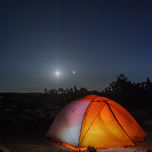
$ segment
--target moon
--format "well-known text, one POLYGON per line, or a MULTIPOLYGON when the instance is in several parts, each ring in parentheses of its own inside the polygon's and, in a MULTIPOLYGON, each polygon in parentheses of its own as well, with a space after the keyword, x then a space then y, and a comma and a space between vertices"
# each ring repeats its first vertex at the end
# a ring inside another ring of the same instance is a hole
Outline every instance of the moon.
POLYGON ((58 71, 56 71, 55 74, 58 78, 60 76, 60 72, 58 71))

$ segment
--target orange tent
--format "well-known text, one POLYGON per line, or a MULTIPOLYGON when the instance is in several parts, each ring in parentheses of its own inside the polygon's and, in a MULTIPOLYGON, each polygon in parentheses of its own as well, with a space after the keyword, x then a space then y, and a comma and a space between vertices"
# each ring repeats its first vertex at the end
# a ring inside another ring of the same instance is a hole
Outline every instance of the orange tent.
POLYGON ((127 110, 117 103, 107 98, 95 95, 90 95, 74 101, 67 105, 57 116, 47 133, 47 136, 49 140, 70 148, 74 150, 81 150, 81 151, 85 150, 89 147, 100 148, 104 148, 114 146, 120 146, 135 145, 139 141, 143 141, 146 134, 136 121, 130 114, 127 110))

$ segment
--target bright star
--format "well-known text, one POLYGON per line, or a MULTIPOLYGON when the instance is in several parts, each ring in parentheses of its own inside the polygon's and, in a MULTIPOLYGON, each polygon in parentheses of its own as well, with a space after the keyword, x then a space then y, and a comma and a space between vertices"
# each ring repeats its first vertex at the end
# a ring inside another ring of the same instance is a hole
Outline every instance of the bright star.
POLYGON ((75 74, 77 72, 73 70, 72 73, 75 74))

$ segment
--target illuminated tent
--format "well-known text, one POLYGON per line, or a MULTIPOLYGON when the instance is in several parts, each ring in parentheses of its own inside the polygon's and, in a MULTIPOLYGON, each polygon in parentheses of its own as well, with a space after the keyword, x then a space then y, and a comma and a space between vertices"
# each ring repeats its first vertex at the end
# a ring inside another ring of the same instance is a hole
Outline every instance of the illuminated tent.
POLYGON ((143 141, 146 134, 136 121, 130 114, 129 112, 117 103, 107 98, 95 95, 90 95, 74 101, 69 104, 59 113, 54 121, 51 126, 47 134, 49 141, 55 142, 62 145, 75 150, 85 150, 89 147, 100 148, 104 148, 114 146, 120 146, 135 145, 139 141, 143 141))

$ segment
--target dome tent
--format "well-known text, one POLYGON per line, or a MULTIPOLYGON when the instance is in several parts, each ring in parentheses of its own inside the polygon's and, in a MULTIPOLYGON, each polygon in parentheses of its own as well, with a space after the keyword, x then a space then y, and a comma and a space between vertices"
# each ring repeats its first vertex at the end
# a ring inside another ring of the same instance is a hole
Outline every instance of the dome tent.
POLYGON ((90 95, 74 101, 69 104, 59 113, 54 121, 51 126, 46 135, 49 141, 55 142, 62 145, 75 150, 85 150, 89 147, 100 148, 104 148, 114 146, 122 146, 135 145, 139 141, 143 141, 146 134, 133 117, 129 113, 129 112, 117 103, 107 98, 95 95, 90 95))

